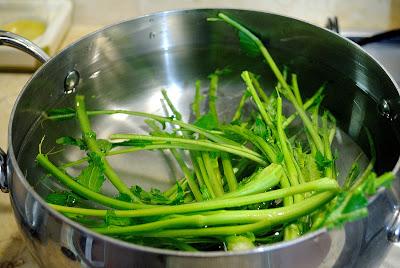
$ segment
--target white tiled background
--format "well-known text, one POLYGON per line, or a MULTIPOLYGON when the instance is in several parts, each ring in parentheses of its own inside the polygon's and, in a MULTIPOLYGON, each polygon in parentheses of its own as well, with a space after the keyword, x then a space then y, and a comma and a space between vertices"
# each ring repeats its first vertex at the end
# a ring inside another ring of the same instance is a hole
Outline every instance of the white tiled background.
MULTIPOLYGON (((400 0, 274 0, 155 0, 74 0, 73 24, 64 41, 63 46, 67 45, 82 36, 97 29, 118 21, 158 11, 187 8, 214 7, 223 7, 261 10, 299 18, 321 26, 325 25, 327 17, 336 15, 339 19, 341 29, 347 31, 368 31, 372 32, 388 30, 394 28, 400 28, 400 0)), ((16 227, 9 204, 8 195, 0 193, 0 267, 12 267, 5 264, 12 264, 19 267, 38 267, 27 252, 21 237, 16 227)), ((0 147, 5 149, 7 142, 7 132, 8 118, 13 104, 18 93, 32 74, 26 73, 0 73, 0 106, 1 110, 0 117, 0 147)), ((383 264, 384 267, 400 267, 400 250, 396 248, 390 252, 390 259, 383 264)))

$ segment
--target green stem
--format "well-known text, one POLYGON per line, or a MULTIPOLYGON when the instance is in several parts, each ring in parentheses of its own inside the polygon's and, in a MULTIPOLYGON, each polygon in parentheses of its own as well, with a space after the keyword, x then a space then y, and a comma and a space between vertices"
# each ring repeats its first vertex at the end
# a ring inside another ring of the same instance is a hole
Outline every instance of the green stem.
POLYGON ((269 128, 274 132, 275 132, 275 127, 270 116, 266 111, 254 87, 250 77, 248 71, 243 71, 241 77, 242 75, 242 78, 246 84, 247 88, 252 96, 253 99, 264 121, 269 128))
POLYGON ((234 154, 240 156, 248 158, 254 161, 263 165, 266 164, 261 155, 251 150, 244 147, 235 146, 227 144, 219 144, 211 142, 207 140, 195 140, 182 138, 162 137, 151 136, 147 135, 129 134, 112 134, 109 139, 124 139, 131 140, 154 141, 163 141, 178 144, 188 144, 202 146, 208 148, 222 151, 234 154))
MULTIPOLYGON (((199 146, 190 144, 171 144, 167 142, 163 142, 161 143, 144 145, 139 147, 132 147, 123 149, 115 150, 110 151, 105 154, 107 156, 111 156, 135 152, 144 150, 167 149, 182 149, 198 151, 218 151, 217 149, 207 148, 203 146, 199 146)), ((83 157, 83 158, 61 165, 58 167, 63 169, 79 165, 88 161, 88 157, 83 157)))
POLYGON ((223 195, 224 193, 223 187, 222 186, 221 181, 219 181, 214 169, 213 165, 212 165, 210 157, 208 153, 207 152, 203 152, 205 153, 202 153, 202 157, 209 180, 210 180, 211 186, 216 197, 219 197, 223 195))
POLYGON ((96 201, 101 204, 112 208, 123 209, 135 209, 151 207, 153 206, 142 204, 132 203, 118 200, 101 194, 96 192, 92 191, 78 183, 65 173, 59 169, 52 163, 49 160, 46 155, 42 154, 38 154, 36 159, 39 164, 47 171, 51 174, 62 183, 76 193, 90 200, 96 201))
MULTIPOLYGON (((114 215, 117 217, 142 217, 189 213, 228 208, 232 208, 274 200, 297 194, 309 192, 321 192, 328 191, 335 192, 339 190, 338 183, 334 180, 327 178, 323 178, 296 186, 250 195, 235 197, 205 201, 194 203, 170 206, 159 206, 152 208, 147 208, 135 210, 113 210, 114 215)), ((92 209, 70 207, 50 204, 51 207, 62 213, 70 213, 90 216, 105 217, 108 210, 92 209)))
POLYGON ((202 201, 203 199, 201 193, 197 184, 195 180, 194 179, 193 175, 189 169, 186 165, 181 155, 174 149, 172 149, 170 150, 173 155, 178 163, 179 167, 180 166, 183 173, 188 182, 190 189, 194 196, 197 202, 198 201, 202 201))
POLYGON ((266 191, 275 186, 279 183, 284 173, 281 165, 275 164, 273 163, 268 166, 263 168, 262 170, 258 172, 246 183, 241 185, 236 191, 227 193, 223 196, 219 198, 224 199, 235 197, 249 195, 260 193, 266 191))
POLYGON ((246 89, 243 93, 237 108, 232 119, 232 123, 233 122, 240 120, 240 119, 242 115, 242 111, 246 101, 248 99, 249 95, 248 91, 246 89))
POLYGON ((249 72, 249 75, 254 86, 254 87, 264 103, 268 103, 269 99, 267 95, 265 93, 256 77, 253 73, 249 72))
POLYGON ((290 88, 275 62, 259 38, 257 37, 246 28, 222 13, 219 13, 218 16, 219 17, 226 22, 243 33, 255 42, 268 64, 282 86, 285 91, 287 98, 291 101, 303 122, 314 142, 319 151, 323 153, 323 144, 317 132, 313 127, 311 122, 307 115, 303 109, 302 105, 298 103, 290 88))
MULTIPOLYGON (((303 108, 304 110, 308 110, 310 107, 314 105, 316 101, 320 98, 324 89, 324 86, 321 86, 315 94, 304 103, 303 108)), ((299 113, 295 112, 286 119, 283 123, 283 127, 284 129, 293 122, 296 118, 298 114, 299 113)))
POLYGON ((299 105, 303 106, 303 103, 300 92, 298 85, 297 79, 297 75, 296 74, 292 74, 292 86, 294 95, 296 99, 299 104, 299 105))
MULTIPOLYGON (((239 144, 229 139, 214 134, 210 131, 206 129, 178 120, 169 117, 165 117, 148 113, 134 111, 122 110, 97 110, 93 111, 86 111, 88 116, 104 115, 125 114, 131 116, 136 116, 140 117, 149 118, 161 122, 174 124, 179 126, 183 129, 191 131, 197 133, 206 137, 215 142, 223 144, 239 145, 239 144)), ((76 114, 72 112, 71 113, 67 113, 60 115, 55 115, 49 116, 45 114, 45 118, 51 120, 63 120, 75 118, 76 114)))
POLYGON ((202 98, 200 90, 201 90, 201 84, 200 80, 196 80, 195 85, 195 94, 194 101, 192 105, 192 110, 194 114, 196 119, 200 118, 201 114, 200 110, 202 98))
POLYGON ((176 118, 176 119, 180 121, 182 120, 182 116, 179 112, 175 107, 172 102, 168 96, 167 91, 164 89, 162 89, 161 92, 164 98, 171 110, 173 114, 176 118))
POLYGON ((216 107, 217 91, 218 86, 218 82, 219 78, 217 74, 214 73, 210 75, 210 83, 208 96, 208 100, 209 112, 212 114, 216 121, 216 122, 220 121, 218 119, 218 115, 216 107))
MULTIPOLYGON (((263 221, 266 223, 260 228, 251 231, 257 231, 286 222, 292 221, 300 217, 310 213, 333 198, 336 194, 329 192, 318 194, 289 207, 259 210, 249 210, 243 211, 239 210, 225 211, 217 211, 213 214, 197 215, 181 216, 158 221, 130 226, 111 226, 91 229, 99 233, 112 235, 121 234, 147 234, 160 236, 164 236, 166 231, 156 231, 159 230, 185 227, 196 227, 202 229, 181 229, 179 234, 176 230, 170 230, 175 234, 167 236, 177 236, 181 237, 188 236, 197 236, 202 235, 196 232, 200 230, 206 230, 206 232, 212 228, 208 226, 245 224, 263 221), (194 232, 189 234, 189 230, 194 232), (202 228, 206 226, 208 228, 202 228)), ((223 236, 242 233, 242 231, 238 231, 234 233, 224 232, 228 226, 224 226, 218 234, 223 236)))
POLYGON ((77 95, 75 99, 76 99, 76 113, 81 129, 83 133, 83 137, 90 151, 97 155, 103 164, 104 166, 104 173, 110 181, 118 190, 121 193, 128 195, 133 201, 141 203, 140 199, 136 197, 119 177, 108 162, 103 153, 100 149, 97 142, 96 138, 96 134, 92 131, 88 117, 86 113, 84 98, 85 97, 81 95, 77 95))
POLYGON ((236 179, 232 166, 231 160, 229 154, 225 153, 222 153, 221 156, 224 173, 229 189, 230 192, 235 191, 238 187, 237 179, 236 179))
POLYGON ((325 172, 325 176, 329 177, 333 179, 336 179, 336 175, 334 171, 334 161, 333 159, 331 150, 330 145, 329 135, 330 135, 328 127, 328 119, 327 112, 324 112, 323 116, 322 117, 322 135, 324 146, 325 157, 328 161, 332 161, 330 165, 326 167, 325 172))
MULTIPOLYGON (((278 95, 277 100, 277 112, 276 116, 277 126, 277 130, 279 139, 280 147, 282 151, 284 158, 286 168, 288 172, 288 176, 290 184, 294 186, 299 184, 297 171, 294 163, 293 156, 293 152, 288 147, 288 140, 282 126, 282 100, 278 95)), ((295 202, 300 201, 302 197, 298 196, 295 196, 295 202)))
POLYGON ((198 165, 202 178, 211 197, 211 198, 215 198, 216 196, 216 194, 215 194, 210 180, 204 163, 202 155, 199 153, 195 155, 195 160, 198 165))

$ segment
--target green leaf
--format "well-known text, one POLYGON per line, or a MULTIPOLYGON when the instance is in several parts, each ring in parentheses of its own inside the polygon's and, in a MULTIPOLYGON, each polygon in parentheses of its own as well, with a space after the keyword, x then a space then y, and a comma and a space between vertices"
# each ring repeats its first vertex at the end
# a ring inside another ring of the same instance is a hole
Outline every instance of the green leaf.
POLYGON ((358 220, 368 215, 368 196, 375 194, 378 188, 382 186, 383 182, 386 184, 391 182, 395 176, 391 173, 386 173, 377 178, 376 173, 372 172, 361 183, 357 184, 350 189, 340 192, 328 208, 325 218, 321 225, 331 228, 338 227, 347 222, 358 220))
POLYGON ((317 151, 315 157, 315 161, 319 170, 322 172, 325 171, 326 168, 331 166, 332 164, 332 160, 328 160, 321 152, 317 151))
POLYGON ((177 192, 173 199, 171 199, 163 195, 161 191, 159 189, 153 188, 148 192, 141 188, 140 186, 136 185, 131 187, 131 192, 136 196, 143 202, 147 204, 162 205, 174 205, 183 203, 184 197, 184 193, 180 185, 177 182, 177 192))
POLYGON ((86 144, 83 139, 78 139, 68 136, 65 136, 58 138, 56 141, 57 144, 63 145, 67 145, 76 146, 80 148, 82 150, 87 150, 87 148, 86 144))
POLYGON ((131 197, 127 194, 123 193, 119 193, 116 197, 115 195, 115 199, 122 201, 128 202, 132 202, 132 201, 131 197))
POLYGON ((100 158, 99 160, 95 154, 92 154, 89 158, 89 164, 86 168, 85 167, 77 178, 77 182, 91 190, 97 192, 99 192, 105 180, 105 178, 103 172, 104 170, 103 165, 100 158))
POLYGON ((81 200, 81 199, 82 198, 75 194, 70 192, 65 191, 63 192, 55 193, 51 193, 47 195, 45 199, 47 203, 58 205, 73 207, 74 206, 81 200))
POLYGON ((243 32, 239 31, 238 36, 239 34, 239 39, 241 47, 245 52, 247 54, 252 57, 255 57, 261 54, 260 50, 255 42, 251 39, 245 34, 243 32))
POLYGON ((194 125, 208 130, 212 130, 217 128, 218 126, 218 122, 214 115, 210 113, 208 113, 202 116, 194 122, 194 125))
POLYGON ((253 133, 258 136, 259 136, 264 139, 267 139, 269 135, 266 124, 264 122, 261 118, 257 117, 255 121, 255 123, 253 129, 253 133))

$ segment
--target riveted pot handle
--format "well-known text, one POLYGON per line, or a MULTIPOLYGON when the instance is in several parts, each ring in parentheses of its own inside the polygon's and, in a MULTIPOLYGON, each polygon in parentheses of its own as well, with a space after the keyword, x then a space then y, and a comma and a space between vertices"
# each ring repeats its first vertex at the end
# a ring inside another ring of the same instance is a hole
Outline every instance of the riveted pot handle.
MULTIPOLYGON (((50 58, 41 48, 32 42, 16 34, 9 32, 0 30, 0 45, 8 46, 13 47, 17 49, 27 53, 32 56, 39 61, 43 63, 48 61, 50 58)), ((5 152, 0 148, 0 190, 3 192, 7 192, 9 191, 7 178, 8 174, 7 167, 7 156, 5 152)))
POLYGON ((0 45, 10 46, 25 52, 29 54, 35 58, 39 61, 43 63, 49 60, 50 58, 41 48, 32 42, 16 34, 9 32, 0 30, 0 45))
POLYGON ((7 156, 5 152, 0 148, 0 189, 1 191, 6 193, 10 189, 8 188, 7 171, 7 156))

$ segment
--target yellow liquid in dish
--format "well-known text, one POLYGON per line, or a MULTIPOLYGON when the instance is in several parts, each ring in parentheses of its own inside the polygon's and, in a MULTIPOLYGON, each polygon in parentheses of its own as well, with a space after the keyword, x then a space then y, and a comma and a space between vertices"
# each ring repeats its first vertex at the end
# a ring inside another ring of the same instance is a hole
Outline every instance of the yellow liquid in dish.
POLYGON ((44 33, 46 28, 46 24, 43 22, 39 20, 24 19, 20 19, 0 26, 0 29, 14 33, 22 36, 30 40, 33 40, 40 36, 44 33))

